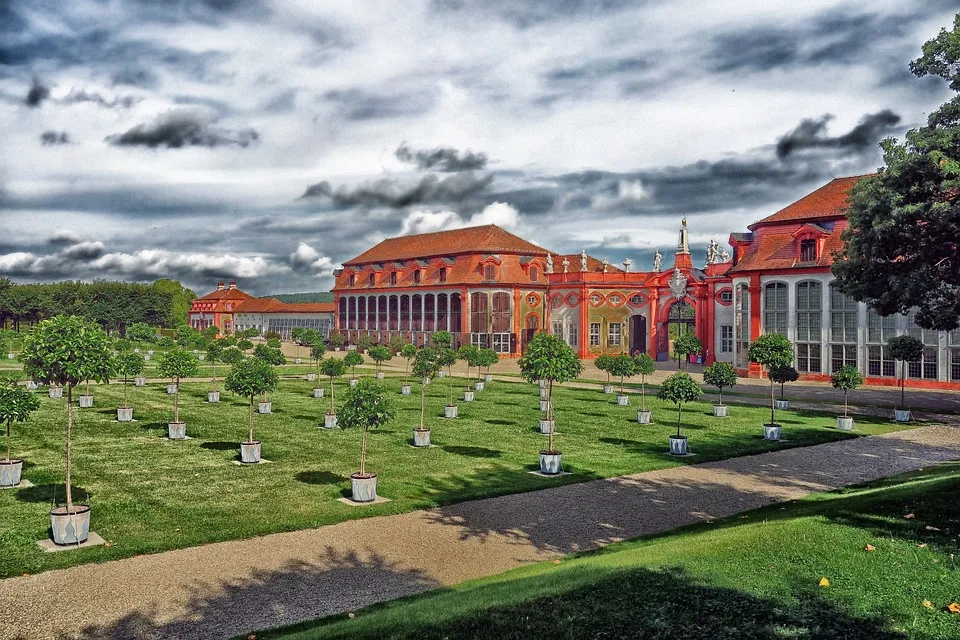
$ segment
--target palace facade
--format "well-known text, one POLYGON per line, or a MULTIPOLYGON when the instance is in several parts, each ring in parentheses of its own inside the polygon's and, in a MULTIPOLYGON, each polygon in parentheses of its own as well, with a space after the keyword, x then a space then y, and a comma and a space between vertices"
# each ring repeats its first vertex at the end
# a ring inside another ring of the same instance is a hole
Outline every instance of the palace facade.
POLYGON ((671 265, 664 265, 658 253, 651 271, 632 270, 628 259, 619 267, 585 254, 558 255, 493 225, 386 239, 335 271, 335 326, 352 342, 365 333, 378 343, 397 335, 422 346, 436 330, 450 330, 457 346, 468 343, 489 347, 506 356, 519 357, 527 341, 541 328, 561 337, 585 359, 605 354, 647 352, 660 361, 671 359, 674 339, 684 332, 694 332, 705 346, 701 362, 728 361, 743 375, 757 377, 761 371, 745 355, 750 341, 765 332, 783 332, 796 346, 796 367, 806 379, 825 379, 844 364, 855 364, 873 384, 898 384, 899 366, 886 353, 885 340, 901 332, 915 335, 927 345, 922 361, 907 364, 908 385, 960 389, 960 330, 948 333, 921 330, 910 315, 881 317, 834 289, 830 270, 833 252, 841 247, 848 191, 861 176, 837 178, 796 202, 729 237, 732 256, 712 241, 702 266, 694 266, 683 221, 671 265))

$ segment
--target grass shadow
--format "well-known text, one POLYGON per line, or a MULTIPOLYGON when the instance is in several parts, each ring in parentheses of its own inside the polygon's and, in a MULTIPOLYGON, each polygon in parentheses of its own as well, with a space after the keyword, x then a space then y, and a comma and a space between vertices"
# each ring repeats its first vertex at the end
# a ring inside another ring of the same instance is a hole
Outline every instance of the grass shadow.
POLYGON ((511 426, 516 423, 513 421, 497 419, 490 419, 488 420, 484 420, 485 425, 486 424, 498 425, 503 426, 511 426))
POLYGON ((294 478, 299 482, 307 484, 322 485, 336 484, 349 480, 345 477, 328 471, 305 471, 295 474, 294 478))
MULTIPOLYGON (((58 505, 65 503, 65 487, 63 483, 52 483, 23 488, 16 491, 15 497, 17 501, 32 503, 48 503, 53 504, 55 499, 58 505)), ((72 486, 72 497, 74 503, 81 503, 90 500, 90 494, 84 487, 72 486)))
POLYGON ((221 441, 219 442, 205 442, 200 444, 200 448, 219 451, 224 451, 239 450, 239 442, 225 442, 221 441))
POLYGON ((487 448, 474 446, 460 446, 446 445, 441 447, 445 451, 452 454, 478 458, 497 458, 501 456, 503 452, 487 448))

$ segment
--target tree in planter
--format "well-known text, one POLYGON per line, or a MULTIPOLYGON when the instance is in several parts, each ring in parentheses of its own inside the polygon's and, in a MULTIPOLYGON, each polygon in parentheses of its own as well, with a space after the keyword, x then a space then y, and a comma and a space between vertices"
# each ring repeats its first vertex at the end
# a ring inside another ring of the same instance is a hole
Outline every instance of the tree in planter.
POLYGON ((486 367, 486 374, 490 376, 490 368, 499 362, 499 356, 495 350, 491 348, 485 348, 480 350, 481 360, 481 366, 486 367))
POLYGON ((169 336, 163 335, 158 338, 156 343, 158 347, 164 350, 168 350, 178 346, 175 340, 169 336))
POLYGON ((437 359, 439 367, 446 368, 448 381, 449 395, 450 400, 447 406, 449 410, 444 412, 449 417, 456 417, 456 412, 457 406, 454 399, 454 386, 452 374, 452 366, 457 362, 457 351, 447 347, 439 347, 437 359))
POLYGON ((406 361, 405 376, 405 380, 408 379, 410 366, 413 359, 415 358, 418 351, 415 345, 409 343, 405 343, 402 348, 400 354, 406 361))
POLYGON ((478 366, 478 362, 481 358, 479 353, 480 349, 476 345, 470 344, 468 345, 463 345, 458 351, 458 357, 467 363, 467 377, 465 381, 465 390, 469 391, 471 388, 470 379, 470 371, 473 366, 478 366))
MULTIPOLYGON (((122 351, 113 357, 111 362, 112 370, 115 376, 120 377, 123 381, 123 404, 121 409, 127 410, 131 408, 128 403, 128 383, 130 379, 138 377, 143 371, 145 367, 145 360, 141 354, 131 351, 122 351)), ((120 420, 120 413, 118 410, 118 420, 120 420)), ((130 412, 130 418, 132 418, 132 412, 130 412)))
POLYGON ((366 467, 368 432, 371 428, 378 428, 388 423, 395 415, 394 405, 385 395, 383 387, 372 380, 364 379, 347 391, 339 413, 339 424, 344 428, 357 428, 362 430, 362 441, 359 473, 351 474, 352 486, 352 497, 355 502, 370 502, 376 500, 376 473, 367 473, 366 467))
POLYGON ((392 354, 388 346, 381 345, 370 348, 368 354, 376 364, 377 377, 379 378, 382 371, 382 363, 391 359, 392 359, 392 354))
POLYGON ((610 377, 611 376, 610 367, 612 359, 612 356, 605 354, 596 357, 594 361, 595 368, 606 373, 606 381, 604 385, 607 388, 612 388, 610 377))
POLYGON ((214 339, 207 342, 205 350, 207 360, 211 368, 212 380, 212 393, 218 394, 216 364, 223 361, 226 348, 222 341, 214 339))
MULTIPOLYGON (((413 363, 413 371, 414 375, 421 380, 420 407, 420 422, 418 431, 422 433, 425 431, 430 432, 424 425, 426 380, 435 376, 440 367, 438 351, 432 347, 426 346, 419 349, 413 363)), ((429 444, 429 433, 420 437, 415 432, 414 441, 416 446, 425 446, 429 444)))
POLYGON ((179 419, 179 406, 180 384, 181 379, 197 376, 199 369, 199 361, 195 355, 181 348, 177 347, 167 352, 160 361, 158 371, 161 376, 173 379, 175 384, 173 424, 178 425, 177 429, 171 425, 169 433, 171 438, 182 439, 185 435, 185 428, 179 428, 183 424, 179 419))
POLYGON ((156 330, 152 327, 144 323, 134 323, 127 327, 126 336, 130 341, 141 343, 153 343, 156 339, 156 330))
POLYGON ((784 402, 784 388, 786 383, 797 381, 799 378, 799 374, 795 368, 791 365, 785 366, 777 366, 770 369, 768 375, 773 383, 781 385, 781 393, 780 400, 784 402))
POLYGON ((369 351, 373 343, 373 342, 369 334, 364 333, 363 335, 359 336, 356 342, 356 352, 363 353, 369 351))
POLYGON ((110 353, 108 337, 100 327, 77 316, 60 316, 40 322, 25 338, 21 357, 25 372, 30 378, 46 384, 65 385, 67 389, 66 472, 66 506, 52 509, 51 522, 55 542, 59 544, 79 543, 86 539, 89 526, 90 506, 73 506, 71 479, 71 437, 73 425, 72 391, 75 385, 88 378, 100 382, 108 380, 110 367, 110 353))
POLYGON ((328 340, 329 345, 338 351, 343 348, 346 342, 346 339, 344 335, 338 331, 334 331, 330 333, 328 340))
POLYGON ((254 423, 255 417, 254 406, 256 398, 267 394, 275 390, 279 382, 279 378, 274 366, 264 359, 254 357, 244 359, 232 367, 225 380, 225 385, 228 390, 240 396, 249 398, 249 407, 248 438, 246 442, 241 443, 241 461, 247 463, 255 463, 260 461, 261 443, 254 440, 254 423))
POLYGON ((674 343, 674 351, 678 357, 678 368, 681 368, 681 361, 686 359, 691 355, 698 355, 702 353, 703 349, 701 341, 692 333, 686 332, 677 337, 674 343))
POLYGON ((654 359, 647 352, 642 352, 637 354, 634 358, 636 373, 641 376, 641 411, 647 411, 645 403, 645 377, 654 373, 656 368, 654 359))
MULTIPOLYGON (((266 342, 256 345, 253 352, 253 357, 264 361, 273 366, 278 366, 286 364, 286 358, 282 352, 278 339, 272 338, 266 342)), ((263 397, 263 402, 270 402, 265 394, 263 397)), ((269 409, 265 412, 269 413, 269 409)))
POLYGON ((254 348, 253 342, 245 338, 241 338, 236 340, 235 347, 242 352, 246 352, 254 348))
POLYGON ((321 389, 320 374, 321 374, 320 367, 321 362, 326 352, 326 347, 322 339, 319 339, 311 345, 311 351, 310 353, 311 357, 314 361, 318 376, 317 377, 316 388, 321 389))
POLYGON ((703 373, 703 378, 705 383, 718 388, 718 407, 723 407, 722 392, 722 388, 735 386, 737 382, 737 375, 731 363, 716 361, 705 369, 703 373))
POLYGON ((910 335, 903 335, 890 338, 887 342, 887 346, 890 356, 895 360, 901 362, 901 371, 900 380, 901 396, 900 411, 908 411, 905 402, 905 380, 908 363, 920 361, 923 355, 924 345, 922 341, 915 337, 910 335))
POLYGON ((561 452, 553 450, 553 414, 552 391, 554 384, 562 384, 579 376, 583 369, 583 364, 566 342, 557 336, 545 333, 538 333, 529 342, 523 355, 518 362, 522 377, 529 382, 537 383, 541 380, 547 380, 548 397, 547 410, 547 419, 552 426, 548 431, 548 448, 540 453, 540 464, 541 472, 547 474, 559 473, 561 462, 561 452))
POLYGON ((864 378, 856 368, 850 365, 846 365, 831 375, 831 383, 834 388, 844 391, 844 411, 843 420, 849 419, 848 410, 848 391, 858 389, 864 382, 864 378))
MULTIPOLYGON (((760 365, 768 371, 778 367, 791 366, 793 361, 793 345, 785 336, 779 333, 768 333, 760 336, 749 345, 748 354, 749 360, 760 365)), ((770 382, 770 400, 771 416, 770 423, 771 427, 776 427, 774 388, 775 382, 771 377, 770 382)))
POLYGON ((449 348, 452 346, 453 340, 452 334, 448 331, 444 330, 440 330, 433 333, 430 341, 432 346, 437 349, 449 348))
POLYGON ((330 413, 327 415, 336 416, 336 411, 334 399, 334 379, 341 377, 346 373, 347 366, 344 360, 338 358, 330 357, 323 360, 320 364, 320 372, 330 378, 330 413))
POLYGON ((363 357, 356 351, 351 351, 345 356, 343 360, 346 365, 351 368, 351 375, 354 380, 357 380, 356 371, 356 366, 362 365, 364 361, 363 357))
MULTIPOLYGON (((622 398, 627 398, 624 391, 624 379, 631 377, 636 373, 636 367, 634 359, 630 356, 626 354, 621 354, 611 358, 608 364, 608 373, 620 378, 620 392, 619 396, 622 398)), ((623 402, 618 399, 618 403, 623 402)))
MULTIPOLYGON (((260 331, 256 327, 251 327, 242 331, 238 335, 243 338, 250 339, 258 337, 260 335, 260 331)), ((278 335, 274 333, 273 335, 278 335)))
POLYGON ((671 453, 682 455, 687 454, 686 443, 686 437, 681 434, 681 427, 682 407, 684 403, 695 401, 701 396, 701 390, 698 384, 685 372, 678 372, 668 377, 661 385, 657 397, 662 400, 675 404, 678 410, 677 431, 675 438, 679 444, 675 449, 671 442, 671 453))
POLYGON ((237 346, 228 346, 223 349, 223 354, 220 360, 224 363, 232 366, 244 359, 244 354, 237 346))
POLYGON ((11 429, 14 422, 25 422, 30 414, 40 409, 40 401, 36 394, 32 393, 17 385, 17 377, 11 377, 4 379, 0 379, 0 423, 5 424, 6 436, 6 459, 0 466, 0 486, 14 486, 19 485, 22 467, 22 460, 11 459, 11 429))
POLYGON ((296 327, 291 330, 291 338, 296 346, 296 357, 299 361, 300 357, 300 349, 303 344, 303 332, 307 329, 300 327, 296 327))
POLYGON ((407 343, 406 339, 405 341, 402 336, 398 335, 393 335, 390 339, 388 345, 394 355, 400 355, 403 348, 407 343))

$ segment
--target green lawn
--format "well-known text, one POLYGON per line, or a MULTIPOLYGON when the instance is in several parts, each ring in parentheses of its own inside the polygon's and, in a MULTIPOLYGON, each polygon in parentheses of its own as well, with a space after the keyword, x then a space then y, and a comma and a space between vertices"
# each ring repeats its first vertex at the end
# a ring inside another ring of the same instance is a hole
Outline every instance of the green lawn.
MULTIPOLYGON (((530 474, 547 439, 539 434, 536 386, 496 381, 472 403, 460 403, 461 419, 450 421, 440 418, 448 387, 442 378, 428 386, 427 416, 435 447, 426 450, 410 448, 411 430, 417 424, 419 396, 400 397, 397 377, 385 381, 400 406, 396 420, 371 436, 368 468, 379 473, 379 493, 393 501, 356 510, 335 500, 349 493, 349 475, 359 467, 360 433, 317 429, 329 402, 311 398, 312 382, 286 379, 273 397, 275 414, 257 418, 257 431, 268 465, 237 467, 238 442, 246 437, 246 402, 225 392, 219 405, 206 404, 207 383, 183 384, 181 417, 192 440, 172 443, 165 438, 172 401, 161 384, 130 390, 136 423, 116 423, 115 413, 122 391, 120 386, 96 387, 96 408, 77 411, 74 447, 74 495, 88 491, 93 508, 92 529, 111 542, 111 546, 44 555, 34 542, 48 535, 48 511, 54 498, 62 501, 64 402, 50 400, 42 390, 43 407, 34 420, 14 428, 14 454, 28 461, 23 475, 37 487, 0 491, 0 577, 207 543, 319 526, 353 518, 394 513, 470 499, 538 489, 555 485, 854 437, 833 428, 834 416, 799 412, 780 413, 788 443, 769 443, 760 436, 767 409, 732 405, 730 420, 712 418, 709 403, 693 403, 684 414, 684 428, 696 458, 679 460, 665 454, 676 412, 653 399, 655 425, 641 426, 635 422, 638 397, 630 407, 616 407, 612 397, 593 390, 557 389, 557 444, 564 452, 564 466, 572 475, 547 480, 530 474)), ((859 434, 872 434, 898 429, 890 420, 858 418, 859 434)))
POLYGON ((700 524, 657 537, 614 545, 600 551, 568 557, 558 564, 542 563, 454 587, 380 605, 357 612, 354 620, 342 615, 273 632, 257 632, 255 637, 291 640, 351 639, 594 639, 632 638, 655 639, 763 639, 940 640, 960 638, 960 616, 945 609, 951 603, 960 601, 960 543, 960 464, 948 464, 850 489, 813 496, 784 506, 776 505, 709 524, 700 524), (818 586, 822 577, 829 581, 829 587, 818 586))

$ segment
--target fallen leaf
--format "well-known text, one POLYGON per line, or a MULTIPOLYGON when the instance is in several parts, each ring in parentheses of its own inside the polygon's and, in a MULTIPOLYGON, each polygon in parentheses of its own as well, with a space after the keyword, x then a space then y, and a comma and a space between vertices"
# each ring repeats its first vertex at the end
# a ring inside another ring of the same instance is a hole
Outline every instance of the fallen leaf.
POLYGON ((350 612, 348 613, 348 617, 349 619, 353 619, 356 617, 354 612, 350 612))
POLYGON ((926 527, 925 525, 925 530, 930 531, 942 531, 938 528, 933 526, 927 525, 926 527))
POLYGON ((947 611, 951 612, 952 613, 960 613, 960 604, 956 603, 957 602, 953 602, 946 606, 947 611))
POLYGON ((904 519, 913 519, 915 518, 915 514, 913 513, 909 513, 904 516, 904 519))
POLYGON ((866 544, 865 549, 865 551, 870 552, 875 551, 876 549, 876 547, 870 544, 866 544))
POLYGON ((934 609, 934 606, 932 602, 928 600, 923 600, 921 604, 922 604, 922 606, 928 609, 934 609))
POLYGON ((249 635, 247 640, 256 640, 256 636, 252 634, 250 635, 249 635))
POLYGON ((826 577, 822 577, 819 582, 818 585, 821 587, 828 587, 830 586, 830 582, 826 577))
POLYGON ((25 573, 24 572, 23 577, 29 577, 30 574, 29 573, 25 573))
POLYGON ((114 544, 110 541, 108 541, 104 543, 105 548, 106 547, 112 547, 113 545, 114 544))
POLYGON ((558 565, 562 563, 561 562, 558 558, 557 560, 554 560, 554 565, 558 565))
POLYGON ((927 543, 921 543, 916 546, 919 548, 927 548, 927 543))

